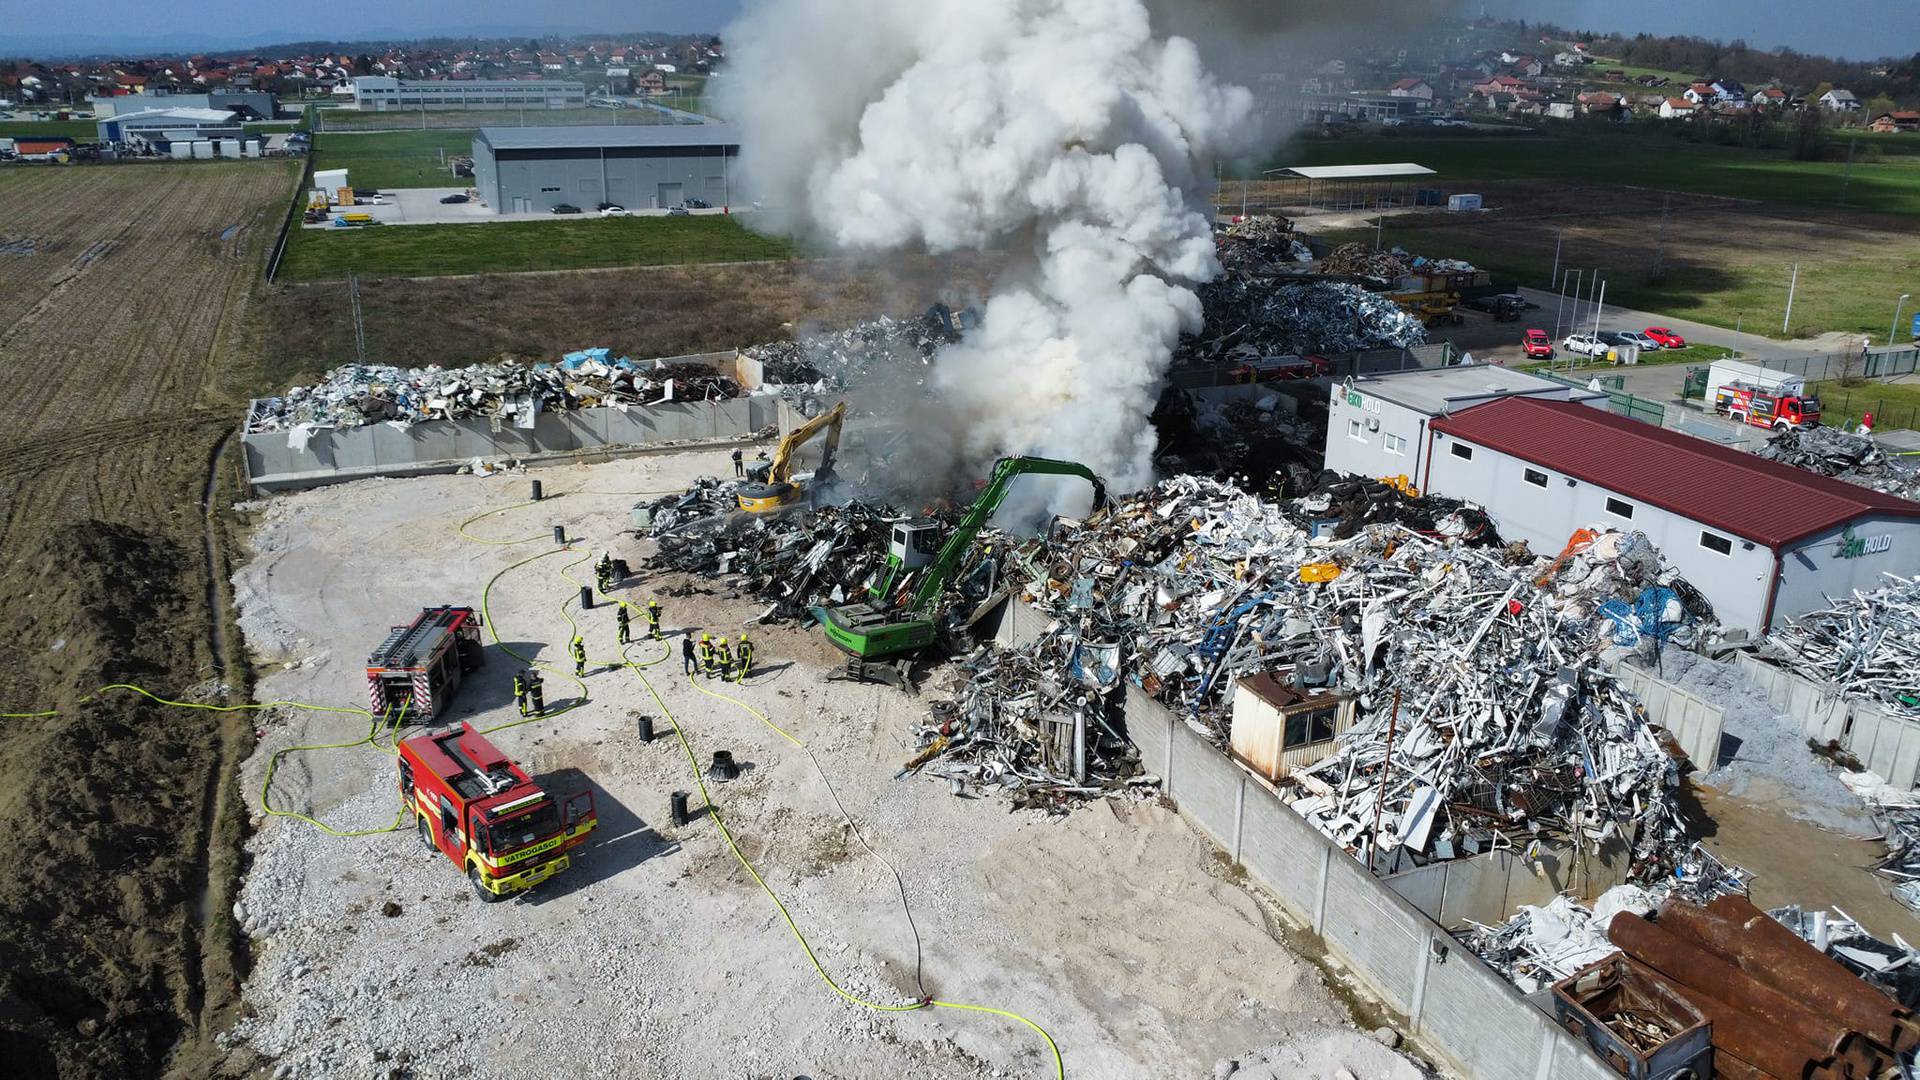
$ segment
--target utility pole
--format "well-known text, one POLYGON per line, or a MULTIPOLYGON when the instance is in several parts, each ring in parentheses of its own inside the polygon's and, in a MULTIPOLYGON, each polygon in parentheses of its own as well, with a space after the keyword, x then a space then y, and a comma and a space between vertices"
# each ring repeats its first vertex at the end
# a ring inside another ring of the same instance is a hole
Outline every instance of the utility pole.
POLYGON ((1606 282, 1602 281, 1600 287, 1593 315, 1593 332, 1596 336, 1600 331, 1601 314, 1603 309, 1606 282))
POLYGON ((1562 245, 1564 238, 1563 233, 1556 237, 1556 246, 1550 287, 1559 287, 1559 268, 1562 245))
POLYGON ((1797 286, 1798 267, 1796 262, 1792 267, 1792 274, 1782 329, 1783 335, 1789 332, 1789 328, 1791 316, 1791 310, 1797 286))
POLYGON ((1911 298, 1911 294, 1904 293, 1897 299, 1887 345, 1891 347, 1895 342, 1901 311, 1906 301, 1911 298))
POLYGON ((1384 218, 1384 214, 1376 215, 1376 241, 1374 250, 1377 251, 1381 250, 1382 237, 1384 218))
POLYGON ((1838 203, 1842 208, 1846 205, 1855 158, 1855 151, 1857 147, 1858 135, 1856 134, 1850 140, 1845 172, 1843 176, 1843 184, 1838 203))
POLYGON ((1671 204, 1671 193, 1665 196, 1658 232, 1656 249, 1649 274, 1649 283, 1658 283, 1664 279, 1664 258, 1671 204))
POLYGON ((349 274, 349 296, 355 336, 355 348, 356 362, 364 365, 366 361, 366 348, 361 306, 356 274, 349 274))

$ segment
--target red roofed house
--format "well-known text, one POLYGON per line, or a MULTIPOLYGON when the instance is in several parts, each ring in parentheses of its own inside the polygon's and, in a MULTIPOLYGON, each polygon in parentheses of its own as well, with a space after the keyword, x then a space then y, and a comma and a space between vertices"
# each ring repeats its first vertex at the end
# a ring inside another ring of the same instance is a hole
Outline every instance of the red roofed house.
POLYGON ((1870 123, 1871 130, 1881 133, 1889 133, 1920 130, 1920 112, 1903 111, 1878 114, 1870 123))
POLYGON ((1430 101, 1435 97, 1433 88, 1422 78, 1403 78, 1392 85, 1388 91, 1390 96, 1414 98, 1430 101))
POLYGON ((1573 401, 1507 396, 1432 419, 1416 482, 1421 489, 1483 505, 1505 539, 1526 541, 1538 554, 1559 552, 1576 529, 1598 526, 1644 532, 1672 565, 1710 600, 1722 625, 1762 635, 1783 619, 1826 608, 1829 598, 1882 586, 1886 572, 1908 577, 1920 572, 1920 504, 1573 401))
POLYGON ((1668 98, 1659 106, 1658 115, 1663 119, 1684 119, 1692 117, 1698 107, 1695 103, 1685 98, 1668 98))

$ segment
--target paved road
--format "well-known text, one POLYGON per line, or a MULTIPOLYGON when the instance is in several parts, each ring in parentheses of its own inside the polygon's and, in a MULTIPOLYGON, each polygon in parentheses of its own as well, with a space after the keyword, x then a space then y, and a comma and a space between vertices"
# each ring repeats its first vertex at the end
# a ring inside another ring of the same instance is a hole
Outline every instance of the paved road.
MULTIPOLYGON (((1828 334, 1810 339, 1779 341, 1754 334, 1738 332, 1673 316, 1627 308, 1609 304, 1602 311, 1599 327, 1603 330, 1637 330, 1652 326, 1662 326, 1675 330, 1690 342, 1712 344, 1732 348, 1757 361, 1791 358, 1815 354, 1829 354, 1846 347, 1858 348, 1859 341, 1851 334, 1828 334)), ((1553 291, 1524 288, 1517 290, 1531 302, 1542 306, 1536 316, 1550 324, 1554 313, 1563 302, 1553 291)), ((1582 326, 1591 329, 1592 306, 1582 305, 1582 326)), ((1569 332, 1564 317, 1561 336, 1569 332)), ((1570 300, 1566 304, 1570 318, 1572 304, 1570 300)))

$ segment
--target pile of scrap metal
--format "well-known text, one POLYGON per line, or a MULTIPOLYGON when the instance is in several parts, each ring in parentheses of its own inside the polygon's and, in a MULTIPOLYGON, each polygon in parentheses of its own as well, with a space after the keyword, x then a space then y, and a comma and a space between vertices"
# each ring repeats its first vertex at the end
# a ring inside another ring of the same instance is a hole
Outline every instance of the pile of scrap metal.
POLYGON ((979 315, 970 308, 957 312, 942 304, 935 304, 921 317, 903 319, 883 316, 837 330, 813 332, 797 340, 772 342, 743 348, 742 355, 762 363, 764 381, 798 404, 833 395, 883 374, 894 376, 905 370, 921 377, 940 347, 958 341, 967 328, 977 324, 979 315))
POLYGON ((701 401, 739 396, 739 385, 708 366, 608 358, 606 348, 571 353, 558 364, 506 362, 451 369, 440 368, 406 369, 383 365, 347 364, 333 370, 317 385, 292 387, 284 396, 257 400, 247 420, 248 433, 292 429, 300 426, 350 428, 378 422, 402 423, 499 417, 521 427, 532 427, 536 414, 599 406, 634 407, 669 401, 701 401))
MULTIPOLYGON (((1015 726, 992 714, 1002 702, 1038 693, 1036 708, 1063 706, 1068 725, 1085 700, 1113 701, 1118 671, 1223 746, 1230 741, 1231 696, 1237 678, 1263 673, 1358 700, 1361 717, 1329 757, 1292 775, 1283 791, 1307 820, 1376 864, 1420 863, 1557 834, 1631 847, 1637 876, 1668 873, 1687 850, 1673 794, 1680 770, 1620 683, 1598 661, 1598 649, 1614 632, 1602 606, 1643 590, 1644 579, 1617 554, 1636 545, 1614 543, 1614 564, 1590 551, 1541 569, 1513 563, 1504 549, 1487 549, 1393 524, 1368 525, 1346 539, 1312 538, 1281 508, 1217 481, 1181 475, 1060 534, 1026 570, 1026 598, 1054 621, 1039 641, 1013 651, 994 646, 974 662, 958 708, 993 733, 1015 726)), ((1105 730, 1089 730, 1088 753, 1100 756, 1105 730)))
POLYGON ((1323 273, 1365 276, 1387 281, 1393 281, 1412 272, 1412 264, 1405 252, 1397 248, 1389 250, 1377 250, 1363 243, 1353 242, 1335 247, 1318 265, 1323 273))
POLYGON ((1806 911, 1797 904, 1770 910, 1769 915, 1828 957, 1909 1009, 1920 1005, 1920 953, 1895 933, 1892 944, 1874 937, 1852 918, 1839 911, 1806 911))
POLYGON ((1920 501, 1920 470, 1899 463, 1888 455, 1871 439, 1830 427, 1815 426, 1797 429, 1783 429, 1754 452, 1760 456, 1885 493, 1920 501))
POLYGON ((1831 608, 1789 619, 1767 638, 1768 654, 1775 654, 1789 670, 1811 679, 1835 684, 1844 696, 1876 702, 1888 711, 1901 716, 1920 717, 1920 580, 1887 575, 1890 584, 1871 592, 1855 591, 1850 597, 1834 601, 1831 608))
POLYGON ((1229 274, 1199 288, 1206 324, 1200 335, 1183 339, 1176 353, 1176 361, 1188 364, 1250 361, 1264 356, 1322 354, 1425 344, 1427 329, 1388 297, 1348 283, 1321 280, 1277 286, 1250 275, 1229 274))
POLYGON ((1668 900, 1652 919, 1628 911, 1616 915, 1606 924, 1607 939, 1649 978, 1662 984, 1693 1007, 1710 1026, 1716 1076, 1777 1077, 1801 1080, 1904 1076, 1903 1062, 1920 1044, 1920 1026, 1911 1010, 1869 984, 1740 895, 1719 896, 1704 906, 1668 900))
POLYGON ((1275 498, 1313 488, 1324 456, 1321 444, 1325 422, 1300 418, 1287 391, 1263 386, 1249 396, 1216 397, 1213 390, 1194 392, 1171 389, 1164 393, 1151 419, 1160 441, 1154 462, 1163 474, 1197 474, 1235 482, 1244 489, 1275 498))
POLYGON ((1310 248, 1294 232, 1293 222, 1283 216, 1256 215, 1244 218, 1216 232, 1216 246, 1221 263, 1229 273, 1258 273, 1279 267, 1309 263, 1314 259, 1310 248))
POLYGON ((1503 546, 1503 542, 1488 514, 1470 503, 1431 494, 1419 495, 1405 476, 1384 481, 1352 476, 1328 470, 1319 475, 1310 491, 1288 504, 1294 518, 1317 533, 1328 532, 1336 539, 1347 540, 1369 525, 1390 523, 1399 524, 1427 535, 1457 539, 1476 546, 1503 546))

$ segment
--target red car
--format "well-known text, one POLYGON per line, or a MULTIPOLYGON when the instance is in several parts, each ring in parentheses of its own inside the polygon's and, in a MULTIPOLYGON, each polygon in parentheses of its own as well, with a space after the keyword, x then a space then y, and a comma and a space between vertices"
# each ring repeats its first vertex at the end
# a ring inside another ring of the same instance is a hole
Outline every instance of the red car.
POLYGON ((1544 330, 1537 329, 1527 329, 1523 337, 1523 348, 1526 357, 1530 359, 1553 359, 1554 350, 1550 339, 1544 330))
POLYGON ((1644 332, 1663 348, 1676 349, 1685 347, 1687 343, 1682 336, 1666 328, 1650 327, 1644 332))

